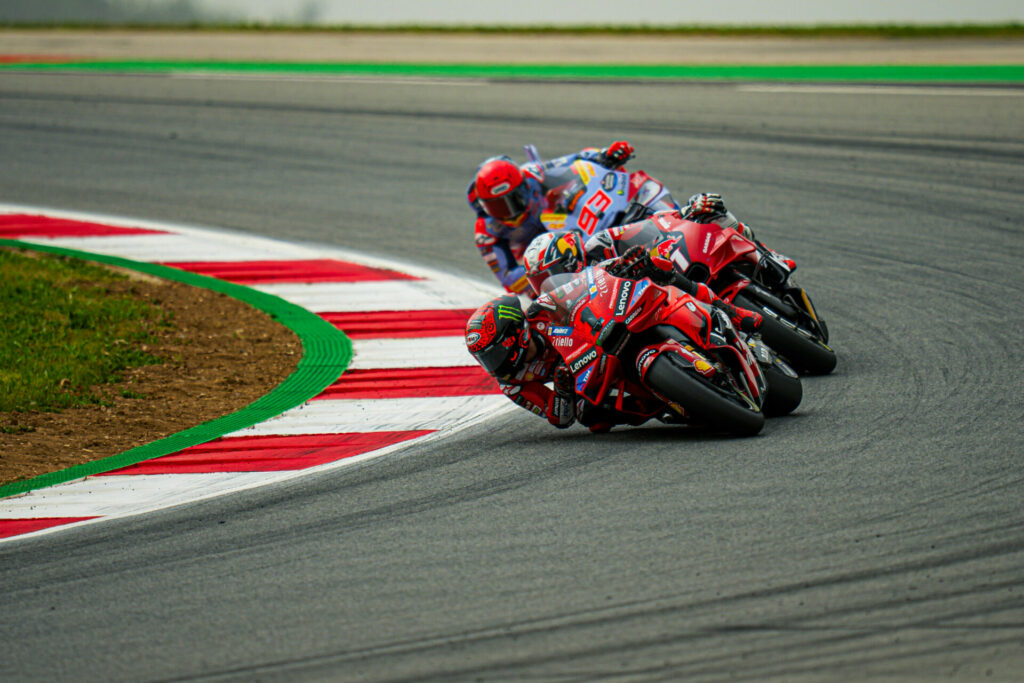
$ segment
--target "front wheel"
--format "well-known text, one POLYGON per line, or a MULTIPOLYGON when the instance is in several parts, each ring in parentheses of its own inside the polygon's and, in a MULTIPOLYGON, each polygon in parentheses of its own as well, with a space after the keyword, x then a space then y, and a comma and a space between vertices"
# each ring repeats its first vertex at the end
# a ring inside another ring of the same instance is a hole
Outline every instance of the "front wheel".
POLYGON ((762 413, 742 403, 739 397, 733 398, 729 397, 697 376, 689 369, 691 365, 676 353, 662 353, 653 361, 644 378, 649 387, 662 397, 679 404, 698 422, 714 429, 742 436, 754 436, 763 429, 765 417, 762 413))
POLYGON ((774 350, 788 361, 801 374, 821 375, 830 373, 835 367, 837 362, 835 352, 822 342, 811 338, 784 324, 764 311, 763 307, 754 300, 738 293, 733 302, 735 305, 761 313, 763 320, 760 330, 761 338, 774 350))

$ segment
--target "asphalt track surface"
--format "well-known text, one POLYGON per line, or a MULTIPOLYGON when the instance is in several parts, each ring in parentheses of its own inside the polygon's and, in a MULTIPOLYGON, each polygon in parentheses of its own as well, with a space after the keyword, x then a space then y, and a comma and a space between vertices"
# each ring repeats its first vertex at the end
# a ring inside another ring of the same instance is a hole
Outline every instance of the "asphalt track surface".
POLYGON ((520 411, 456 438, 343 470, 146 515, 0 545, 0 676, 8 680, 788 680, 1019 680, 1024 669, 1024 478, 1021 469, 1024 372, 1023 118, 1021 90, 875 93, 758 91, 733 85, 469 84, 3 74, 0 82, 0 200, 208 225, 299 241, 326 243, 447 267, 469 277, 490 277, 472 244, 464 186, 480 159, 534 142, 549 156, 626 137, 640 150, 636 165, 660 177, 683 198, 698 190, 717 190, 761 238, 800 261, 799 277, 828 319, 840 364, 831 376, 804 380, 805 401, 793 416, 770 421, 761 437, 737 441, 665 426, 618 430, 596 437, 577 427, 561 433, 520 411))

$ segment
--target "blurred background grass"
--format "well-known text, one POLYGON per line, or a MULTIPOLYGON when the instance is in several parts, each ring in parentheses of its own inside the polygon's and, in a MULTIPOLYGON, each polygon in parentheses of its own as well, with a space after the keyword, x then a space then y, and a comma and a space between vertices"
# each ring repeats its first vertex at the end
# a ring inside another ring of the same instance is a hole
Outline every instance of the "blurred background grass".
POLYGON ((72 259, 0 249, 0 406, 0 411, 50 411, 80 405, 104 403, 105 397, 99 386, 119 381, 124 369, 163 362, 146 347, 156 341, 155 330, 173 325, 171 314, 137 297, 127 277, 108 269, 72 259))

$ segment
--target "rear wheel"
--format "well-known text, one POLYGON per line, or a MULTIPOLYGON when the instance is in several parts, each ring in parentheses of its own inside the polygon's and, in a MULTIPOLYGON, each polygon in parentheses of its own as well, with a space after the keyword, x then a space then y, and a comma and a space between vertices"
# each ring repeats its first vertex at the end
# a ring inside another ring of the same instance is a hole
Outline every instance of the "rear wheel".
POLYGON ((781 355, 801 374, 828 374, 835 368, 837 361, 835 352, 823 343, 811 338, 784 324, 765 312, 762 306, 754 300, 739 293, 732 302, 738 306, 762 313, 763 322, 760 331, 762 339, 774 350, 781 355))
POLYGON ((649 387, 661 396, 684 407, 688 414, 700 423, 715 429, 743 436, 757 435, 764 426, 764 414, 750 407, 739 396, 733 397, 694 374, 691 364, 677 354, 669 352, 660 354, 653 362, 647 372, 645 380, 649 387))
POLYGON ((786 415, 795 410, 802 400, 802 385, 800 379, 787 374, 775 365, 762 369, 767 379, 768 386, 762 410, 767 417, 776 417, 786 415))

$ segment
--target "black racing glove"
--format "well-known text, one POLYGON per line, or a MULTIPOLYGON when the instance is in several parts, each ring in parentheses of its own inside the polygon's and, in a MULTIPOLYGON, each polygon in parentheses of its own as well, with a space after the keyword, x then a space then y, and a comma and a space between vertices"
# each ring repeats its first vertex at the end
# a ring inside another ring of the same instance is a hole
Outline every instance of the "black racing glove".
POLYGON ((674 270, 663 270, 653 263, 649 248, 643 245, 635 245, 629 249, 607 269, 613 275, 633 279, 649 278, 658 285, 670 285, 675 283, 676 275, 674 270))
POLYGON ((569 427, 575 420, 575 400, 576 396, 574 376, 564 364, 559 364, 553 374, 553 380, 554 390, 549 409, 548 420, 554 426, 562 429, 569 427))
POLYGON ((646 248, 642 245, 635 245, 629 249, 620 256, 612 260, 606 265, 605 269, 614 276, 635 279, 639 278, 639 270, 644 267, 643 262, 645 258, 649 262, 649 255, 646 248))

